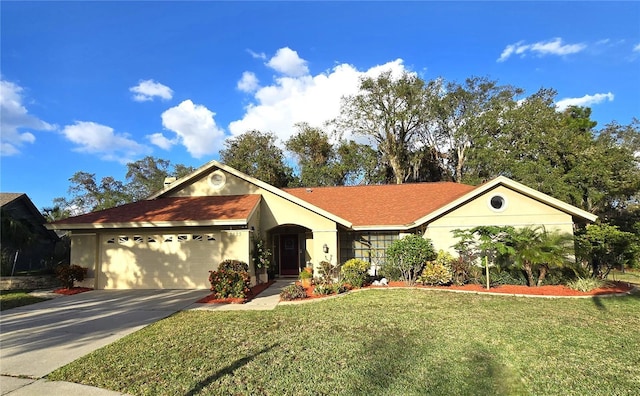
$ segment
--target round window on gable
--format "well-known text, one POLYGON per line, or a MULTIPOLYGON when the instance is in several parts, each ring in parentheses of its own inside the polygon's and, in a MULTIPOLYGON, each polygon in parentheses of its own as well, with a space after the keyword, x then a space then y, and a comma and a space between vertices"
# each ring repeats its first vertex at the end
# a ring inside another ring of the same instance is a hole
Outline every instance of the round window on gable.
POLYGON ((489 205, 492 210, 497 212, 501 212, 505 210, 507 206, 507 203, 506 198, 501 195, 494 195, 490 197, 489 201, 489 205))
POLYGON ((226 177, 224 173, 222 171, 218 170, 214 172, 213 172, 209 178, 209 184, 215 189, 219 189, 223 187, 226 181, 226 177))

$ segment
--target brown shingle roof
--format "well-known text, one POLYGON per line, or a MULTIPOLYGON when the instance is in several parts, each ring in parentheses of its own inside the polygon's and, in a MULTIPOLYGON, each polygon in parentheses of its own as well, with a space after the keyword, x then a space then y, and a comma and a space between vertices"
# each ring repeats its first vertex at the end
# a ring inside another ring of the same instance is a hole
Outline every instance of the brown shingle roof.
POLYGON ((406 225, 423 217, 475 189, 475 187, 458 183, 448 182, 437 182, 394 185, 381 185, 334 187, 297 188, 283 190, 312 204, 349 221, 355 226, 381 226, 406 225))
POLYGON ((171 197, 140 201, 104 210, 69 218, 52 223, 57 225, 76 224, 92 224, 146 222, 169 222, 192 221, 221 220, 242 220, 247 218, 261 199, 261 195, 237 195, 233 196, 175 197, 171 197))
POLYGON ((25 194, 23 193, 0 193, 0 206, 4 206, 25 194))

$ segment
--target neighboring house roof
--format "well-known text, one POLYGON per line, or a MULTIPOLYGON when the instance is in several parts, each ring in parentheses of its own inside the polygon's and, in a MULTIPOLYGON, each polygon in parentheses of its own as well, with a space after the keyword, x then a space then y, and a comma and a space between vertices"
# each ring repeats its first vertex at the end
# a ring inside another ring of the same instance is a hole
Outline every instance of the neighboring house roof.
POLYGON ((245 225, 258 206, 262 196, 253 194, 252 195, 214 196, 184 197, 169 197, 140 201, 104 210, 90 213, 54 222, 49 224, 49 228, 60 229, 86 228, 88 224, 95 228, 108 228, 158 226, 176 226, 185 225, 189 226, 206 225, 245 225))
POLYGON ((53 232, 48 230, 43 226, 46 222, 45 218, 25 193, 0 193, 0 207, 2 208, 4 216, 11 217, 17 220, 25 221, 31 225, 31 230, 46 237, 53 241, 58 240, 58 236, 53 232))
POLYGON ((351 222, 354 229, 366 227, 379 229, 388 228, 403 228, 430 213, 475 189, 475 187, 463 184, 450 182, 437 182, 433 183, 414 183, 404 184, 326 187, 284 189, 288 193, 295 196, 351 222))
POLYGON ((0 206, 3 207, 13 201, 23 196, 23 195, 27 195, 23 193, 0 193, 0 206))

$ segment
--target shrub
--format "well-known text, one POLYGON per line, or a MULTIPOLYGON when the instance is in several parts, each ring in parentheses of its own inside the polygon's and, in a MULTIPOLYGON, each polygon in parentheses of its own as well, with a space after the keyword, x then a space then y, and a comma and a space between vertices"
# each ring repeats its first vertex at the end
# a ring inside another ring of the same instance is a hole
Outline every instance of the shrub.
POLYGON ((399 269, 394 265, 387 262, 383 262, 378 272, 378 277, 383 277, 390 281, 397 281, 401 279, 402 275, 399 269))
POLYGON ((286 287, 281 290, 280 295, 280 299, 284 301, 289 301, 297 299, 307 298, 306 291, 302 286, 297 284, 293 284, 286 287))
POLYGON ((321 261, 319 264, 319 272, 318 270, 320 276, 319 281, 320 284, 331 284, 335 281, 339 279, 340 273, 340 265, 334 265, 329 262, 325 261, 321 261))
POLYGON ((580 277, 576 279, 567 283, 567 285, 569 288, 583 292, 588 292, 598 288, 604 286, 606 282, 600 279, 594 278, 584 278, 580 277))
POLYGON ((417 281, 423 284, 428 285, 444 285, 450 283, 452 279, 452 274, 448 267, 443 264, 436 261, 429 261, 426 265, 422 273, 418 278, 417 281))
POLYGON ((249 270, 248 264, 238 260, 229 259, 222 261, 219 265, 218 270, 232 271, 239 272, 248 272, 249 270))
POLYGON ((458 257, 453 259, 450 263, 450 267, 452 275, 452 282, 457 285, 463 285, 471 281, 471 271, 469 267, 474 265, 469 263, 461 257, 458 257))
POLYGON ((344 293, 347 289, 343 283, 338 282, 331 284, 321 284, 317 285, 314 289, 313 294, 318 295, 324 295, 337 294, 344 293))
POLYGON ((78 265, 60 265, 55 268, 56 278, 61 281, 64 287, 68 289, 73 288, 76 281, 83 281, 88 273, 88 268, 82 267, 78 265))
POLYGON ((390 245, 386 252, 387 262, 398 269, 401 274, 402 280, 408 285, 413 285, 417 276, 420 274, 426 262, 432 260, 436 257, 432 244, 429 240, 425 239, 418 235, 412 234, 395 241, 390 245))
POLYGON ((368 272, 371 264, 360 259, 355 259, 355 258, 347 261, 342 265, 341 272, 344 281, 354 287, 362 287, 365 283, 368 277, 368 272))
POLYGON ((246 298, 246 297, 250 290, 250 274, 246 271, 236 271, 224 269, 219 269, 216 271, 209 271, 209 281, 211 285, 210 289, 216 298, 246 298))
MULTIPOLYGON (((490 285, 494 286, 503 285, 527 285, 527 280, 525 274, 521 271, 516 270, 512 271, 504 270, 503 271, 493 272, 490 273, 490 285)), ((486 285, 486 278, 484 274, 481 278, 481 283, 486 285)))
POLYGON ((449 253, 443 250, 439 250, 435 259, 435 260, 427 262, 421 275, 418 279, 418 282, 429 285, 442 285, 450 283, 452 280, 451 264, 454 260, 453 256, 449 253))

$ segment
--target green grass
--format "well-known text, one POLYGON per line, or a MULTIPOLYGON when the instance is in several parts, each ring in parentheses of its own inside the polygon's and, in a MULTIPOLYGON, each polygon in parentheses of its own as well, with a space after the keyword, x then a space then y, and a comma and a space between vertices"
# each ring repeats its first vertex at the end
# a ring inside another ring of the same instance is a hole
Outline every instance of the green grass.
POLYGON ((470 394, 489 395, 632 395, 640 388, 640 296, 591 299, 541 299, 475 295, 413 290, 372 290, 304 305, 281 306, 273 311, 226 312, 202 311, 181 312, 111 344, 52 373, 48 379, 78 382, 136 395, 244 395, 466 395, 470 394))
POLYGON ((25 290, 12 290, 8 291, 0 291, 0 311, 2 311, 13 308, 28 305, 47 300, 47 298, 36 297, 29 295, 29 291, 25 290))

